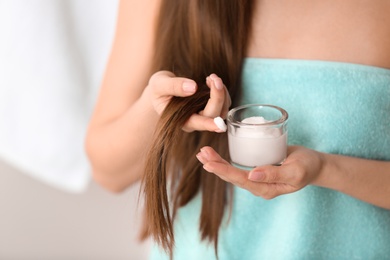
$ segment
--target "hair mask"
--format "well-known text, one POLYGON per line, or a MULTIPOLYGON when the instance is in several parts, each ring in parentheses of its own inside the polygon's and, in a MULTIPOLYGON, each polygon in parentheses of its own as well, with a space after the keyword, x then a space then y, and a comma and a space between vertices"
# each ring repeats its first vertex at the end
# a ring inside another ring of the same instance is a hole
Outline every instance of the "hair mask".
POLYGON ((256 104, 235 107, 229 111, 227 119, 229 151, 232 164, 238 168, 251 169, 258 166, 270 164, 279 165, 284 161, 287 155, 287 125, 288 115, 285 110, 277 106, 256 104))

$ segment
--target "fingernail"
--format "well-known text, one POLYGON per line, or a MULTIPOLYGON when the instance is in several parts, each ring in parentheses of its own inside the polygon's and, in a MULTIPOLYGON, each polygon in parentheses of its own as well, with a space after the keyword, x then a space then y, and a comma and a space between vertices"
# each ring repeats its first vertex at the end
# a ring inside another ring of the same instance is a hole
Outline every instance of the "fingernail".
POLYGON ((199 161, 203 164, 207 163, 206 162, 205 158, 202 156, 202 153, 198 153, 196 156, 199 161))
POLYGON ((202 149, 201 147, 200 152, 199 154, 204 158, 208 160, 209 160, 209 155, 207 151, 203 148, 202 149))
POLYGON ((264 180, 265 174, 264 172, 260 171, 253 171, 249 173, 248 179, 252 181, 256 181, 259 182, 263 180, 264 180))
POLYGON ((183 83, 182 87, 184 91, 184 92, 189 93, 194 93, 196 90, 196 83, 192 81, 187 81, 183 83))
POLYGON ((209 77, 214 80, 214 79, 218 79, 218 76, 214 73, 212 73, 212 75, 211 73, 209 77))
POLYGON ((222 80, 216 75, 215 74, 211 74, 210 77, 213 81, 216 88, 220 90, 224 89, 223 88, 222 80))
POLYGON ((203 167, 206 171, 211 172, 211 168, 208 166, 210 165, 204 164, 203 167))

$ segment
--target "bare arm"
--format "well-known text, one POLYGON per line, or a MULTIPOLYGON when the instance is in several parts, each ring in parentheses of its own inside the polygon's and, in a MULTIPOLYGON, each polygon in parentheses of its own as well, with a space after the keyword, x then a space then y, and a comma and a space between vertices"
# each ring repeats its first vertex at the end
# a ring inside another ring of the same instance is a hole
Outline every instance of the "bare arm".
POLYGON ((325 163, 321 175, 312 183, 315 185, 321 186, 339 191, 359 199, 383 208, 390 209, 390 161, 380 161, 337 155, 327 154, 323 154, 325 163))
POLYGON ((96 107, 89 126, 86 141, 86 149, 92 165, 94 179, 108 189, 114 191, 120 191, 139 179, 145 151, 153 131, 158 116, 143 91, 147 85, 151 72, 151 63, 153 52, 154 25, 158 10, 158 0, 146 0, 142 1, 120 1, 116 33, 96 107))
MULTIPOLYGON (((150 146, 155 127, 160 115, 169 101, 174 96, 186 97, 195 93, 197 89, 196 83, 190 79, 177 77, 170 71, 160 71, 153 74, 151 70, 152 62, 155 25, 159 7, 159 0, 128 1, 122 0, 120 5, 115 39, 96 107, 89 126, 86 141, 86 150, 92 166, 94 179, 108 190, 118 192, 123 190, 141 178, 143 172, 146 152, 150 146)), ((211 74, 205 81, 210 88, 210 98, 203 111, 190 117, 182 130, 189 131, 208 131, 221 132, 212 119, 215 117, 225 115, 230 104, 230 100, 227 91, 219 77, 211 74)))

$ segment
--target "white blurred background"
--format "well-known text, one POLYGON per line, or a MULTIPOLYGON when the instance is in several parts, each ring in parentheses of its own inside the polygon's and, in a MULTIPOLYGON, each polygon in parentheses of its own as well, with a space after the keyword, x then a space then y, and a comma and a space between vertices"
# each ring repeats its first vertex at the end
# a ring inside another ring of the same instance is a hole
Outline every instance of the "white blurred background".
POLYGON ((137 239, 141 220, 141 210, 137 208, 139 187, 135 186, 120 195, 110 194, 91 181, 89 165, 84 152, 83 143, 87 124, 93 108, 113 38, 118 0, 0 0, 0 259, 74 260, 83 259, 146 259, 149 251, 149 243, 139 243, 137 239))
POLYGON ((147 259, 149 248, 148 243, 139 244, 137 238, 141 219, 137 207, 138 186, 120 195, 109 194, 93 183, 88 187, 86 191, 79 194, 71 194, 48 186, 32 179, 9 165, 0 162, 0 260, 104 260, 147 259))

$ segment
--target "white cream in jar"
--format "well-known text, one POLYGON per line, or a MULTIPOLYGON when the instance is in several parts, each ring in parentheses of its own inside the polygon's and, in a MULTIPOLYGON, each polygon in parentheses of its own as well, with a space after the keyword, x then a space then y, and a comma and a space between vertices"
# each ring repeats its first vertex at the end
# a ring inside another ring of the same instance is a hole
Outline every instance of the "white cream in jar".
POLYGON ((232 109, 228 115, 228 131, 229 151, 232 164, 241 168, 252 168, 258 166, 270 164, 280 164, 285 160, 287 153, 287 121, 288 115, 286 111, 278 107, 267 105, 248 105, 232 109))

